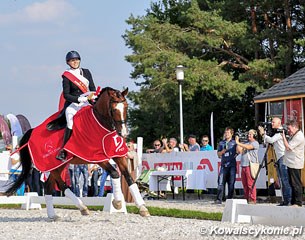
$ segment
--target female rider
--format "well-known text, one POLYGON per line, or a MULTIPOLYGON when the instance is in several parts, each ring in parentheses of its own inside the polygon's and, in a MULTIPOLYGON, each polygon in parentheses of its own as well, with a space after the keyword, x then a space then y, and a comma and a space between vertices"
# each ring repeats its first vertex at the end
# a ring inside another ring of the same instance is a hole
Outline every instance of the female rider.
POLYGON ((67 125, 64 133, 64 137, 63 141, 62 148, 59 152, 56 157, 58 160, 65 161, 67 156, 66 152, 63 148, 69 139, 72 133, 73 122, 73 118, 77 111, 83 107, 89 105, 88 99, 92 101, 95 96, 88 97, 88 92, 92 91, 96 91, 95 85, 91 74, 88 69, 80 68, 80 64, 81 58, 77 51, 69 51, 66 56, 66 62, 69 67, 62 75, 63 81, 62 80, 63 90, 63 96, 66 101, 64 106, 67 125))

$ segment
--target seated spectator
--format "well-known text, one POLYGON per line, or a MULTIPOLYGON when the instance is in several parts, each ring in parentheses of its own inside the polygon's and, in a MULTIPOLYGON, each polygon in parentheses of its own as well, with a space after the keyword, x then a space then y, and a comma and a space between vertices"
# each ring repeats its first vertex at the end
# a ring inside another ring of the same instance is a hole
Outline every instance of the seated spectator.
POLYGON ((200 151, 200 146, 197 142, 196 137, 195 135, 189 135, 188 141, 189 143, 189 145, 185 144, 183 144, 182 147, 180 143, 180 148, 184 151, 200 151))
POLYGON ((153 147, 155 148, 151 149, 147 149, 147 151, 145 152, 150 153, 160 153, 164 150, 162 146, 160 141, 159 140, 155 140, 153 144, 153 147))
POLYGON ((178 146, 177 147, 177 142, 176 138, 170 138, 168 143, 167 138, 163 138, 165 139, 162 139, 162 144, 163 142, 164 151, 162 152, 166 152, 168 153, 173 151, 175 152, 179 152, 180 150, 178 146))
POLYGON ((212 146, 209 145, 209 137, 207 135, 203 135, 201 140, 202 146, 200 147, 200 151, 208 151, 213 150, 212 146))

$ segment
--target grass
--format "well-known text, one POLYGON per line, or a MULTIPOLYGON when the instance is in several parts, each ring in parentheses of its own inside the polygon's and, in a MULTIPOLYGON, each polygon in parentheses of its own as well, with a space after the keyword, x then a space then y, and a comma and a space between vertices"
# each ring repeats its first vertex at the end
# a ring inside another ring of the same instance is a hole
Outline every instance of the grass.
MULTIPOLYGON (((222 215, 222 213, 218 212, 213 213, 198 211, 189 210, 185 210, 170 208, 148 207, 147 207, 149 211, 152 216, 162 216, 178 218, 196 219, 199 220, 206 220, 221 221, 222 215)), ((19 209, 21 208, 21 204, 1 204, 0 208, 11 209, 19 209)), ((127 208, 127 212, 129 213, 138 214, 139 212, 138 208, 135 206, 126 206, 127 208)), ((103 206, 88 206, 89 209, 93 211, 101 211, 103 210, 103 206)), ((71 209, 77 209, 76 207, 72 206, 67 206, 57 205, 54 207, 58 208, 71 209)), ((42 207, 46 207, 43 204, 42 207)))

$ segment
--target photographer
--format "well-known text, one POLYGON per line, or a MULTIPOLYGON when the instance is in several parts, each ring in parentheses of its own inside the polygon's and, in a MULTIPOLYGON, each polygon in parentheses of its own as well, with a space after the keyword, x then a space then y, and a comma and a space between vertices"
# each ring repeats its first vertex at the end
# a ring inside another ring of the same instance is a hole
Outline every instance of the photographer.
POLYGON ((220 141, 219 146, 218 144, 217 154, 220 159, 221 157, 221 165, 219 174, 218 179, 218 187, 217 198, 215 201, 216 204, 221 204, 223 199, 225 184, 228 183, 228 195, 227 199, 232 199, 234 194, 234 190, 236 177, 236 143, 234 139, 232 139, 233 133, 234 135, 234 131, 232 128, 228 127, 225 129, 224 136, 224 140, 220 141))
POLYGON ((288 133, 290 137, 288 141, 287 140, 284 131, 282 135, 285 147, 284 162, 288 168, 288 175, 292 190, 292 194, 291 203, 293 206, 300 207, 302 206, 302 188, 301 175, 301 171, 304 166, 304 135, 299 128, 298 122, 293 120, 287 121, 288 133))
POLYGON ((283 163, 283 157, 285 152, 285 148, 282 136, 282 130, 283 128, 281 124, 281 119, 276 117, 274 117, 271 122, 272 128, 275 133, 272 137, 267 135, 272 135, 271 133, 265 132, 264 128, 260 126, 258 128, 261 135, 264 139, 265 144, 266 143, 273 144, 274 149, 277 160, 275 164, 277 172, 277 174, 280 180, 281 184, 283 198, 283 202, 278 206, 286 206, 290 205, 291 201, 291 188, 288 177, 288 170, 287 166, 283 163))
POLYGON ((258 160, 258 154, 259 144, 256 139, 257 138, 257 134, 256 130, 250 129, 248 135, 248 142, 246 143, 241 143, 239 140, 239 136, 236 136, 235 139, 237 146, 237 152, 242 154, 241 155, 241 165, 242 169, 241 174, 241 178, 244 190, 245 197, 247 200, 249 204, 255 204, 256 202, 256 185, 252 188, 254 181, 254 180, 251 175, 250 168, 250 161, 254 163, 259 161, 258 160))

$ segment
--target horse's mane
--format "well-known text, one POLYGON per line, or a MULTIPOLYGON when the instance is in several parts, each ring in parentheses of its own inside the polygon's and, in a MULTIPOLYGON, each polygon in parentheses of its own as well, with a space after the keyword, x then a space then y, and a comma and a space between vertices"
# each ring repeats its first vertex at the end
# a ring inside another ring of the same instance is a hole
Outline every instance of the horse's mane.
POLYGON ((120 93, 120 91, 112 88, 110 87, 104 87, 106 88, 102 88, 101 92, 100 92, 96 101, 97 101, 100 96, 106 91, 113 91, 117 93, 120 93))

